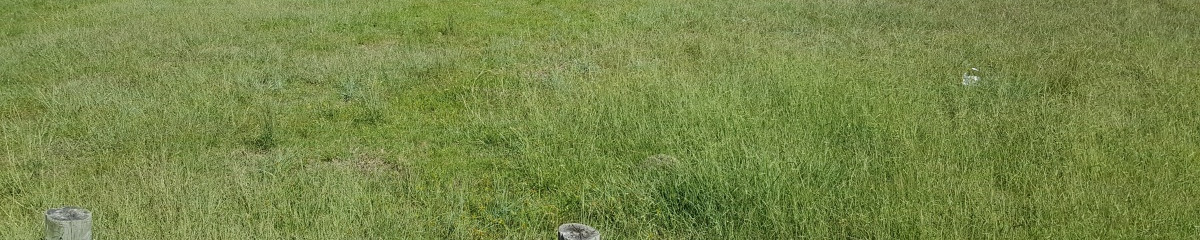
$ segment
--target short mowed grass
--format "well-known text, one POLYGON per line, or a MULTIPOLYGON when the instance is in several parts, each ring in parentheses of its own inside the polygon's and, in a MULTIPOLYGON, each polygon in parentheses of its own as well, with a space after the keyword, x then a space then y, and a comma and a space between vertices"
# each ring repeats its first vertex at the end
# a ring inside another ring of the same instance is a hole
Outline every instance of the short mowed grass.
POLYGON ((0 2, 0 239, 35 239, 42 236, 42 211, 63 205, 92 209, 97 239, 552 239, 559 224, 578 221, 600 229, 605 239, 1029 239, 1194 238, 1200 236, 1200 6, 1196 1, 966 1, 687 1, 601 1, 147 0, 8 0, 0 2), (981 68, 981 85, 960 86, 963 71, 981 68))

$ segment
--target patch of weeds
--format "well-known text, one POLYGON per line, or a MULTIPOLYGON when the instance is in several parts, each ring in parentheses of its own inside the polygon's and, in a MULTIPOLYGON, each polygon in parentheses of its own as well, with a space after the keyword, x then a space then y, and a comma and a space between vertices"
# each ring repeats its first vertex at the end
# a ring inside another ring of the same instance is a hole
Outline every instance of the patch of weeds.
POLYGON ((356 81, 343 81, 340 86, 339 91, 339 95, 341 100, 348 102, 357 99, 361 99, 363 96, 362 86, 356 81))
POLYGON ((700 47, 700 46, 694 43, 689 43, 683 48, 683 52, 689 57, 693 59, 698 59, 704 57, 704 52, 700 47))
POLYGON ((287 77, 287 82, 295 82, 302 83, 308 85, 322 85, 324 81, 321 79, 314 76, 310 74, 292 74, 287 77))
POLYGON ((21 195, 26 192, 24 188, 20 182, 16 179, 6 179, 0 186, 0 198, 9 197, 16 197, 21 195))
POLYGON ((1044 81, 1039 92, 1045 95, 1065 97, 1074 97, 1078 94, 1078 90, 1084 83, 1084 79, 1088 78, 1086 66, 1081 66, 1081 60, 1079 55, 1086 53, 1075 51, 1055 54, 1053 58, 1042 64, 1038 77, 1044 81))
POLYGON ((678 168, 679 161, 675 157, 664 154, 657 154, 648 157, 641 162, 637 170, 641 171, 643 180, 648 186, 653 186, 649 196, 653 201, 653 215, 657 222, 674 222, 676 226, 705 225, 721 221, 731 197, 724 187, 715 182, 687 170, 678 168))
POLYGON ((540 88, 551 90, 565 90, 570 89, 575 86, 581 81, 591 79, 597 72, 601 70, 601 67, 591 62, 576 59, 568 61, 553 63, 545 63, 531 67, 532 70, 524 74, 526 78, 533 80, 540 88))
POLYGON ((33 119, 38 117, 47 111, 47 106, 40 101, 30 98, 17 98, 7 101, 0 102, 0 113, 6 113, 4 114, 0 114, 0 119, 33 119))
POLYGON ((262 128, 260 133, 261 134, 247 143, 253 148, 260 151, 268 151, 278 146, 278 140, 276 136, 275 116, 272 109, 268 107, 262 117, 262 128))
POLYGON ((369 107, 353 119, 354 124, 377 125, 387 122, 385 115, 382 110, 373 107, 369 107))
POLYGON ((394 162, 387 160, 388 152, 381 149, 377 151, 360 151, 356 149, 352 149, 347 151, 336 151, 323 153, 319 155, 315 161, 308 161, 308 167, 321 166, 330 166, 349 169, 364 173, 400 173, 403 169, 399 164, 403 162, 399 160, 394 162))
POLYGON ((867 118, 864 113, 859 112, 856 110, 848 110, 837 114, 832 118, 821 118, 818 132, 822 138, 825 148, 840 156, 862 156, 871 157, 888 156, 890 149, 888 142, 881 130, 873 124, 871 119, 867 118))
POLYGON ((44 174, 48 172, 50 167, 46 160, 39 158, 36 158, 17 163, 19 169, 30 174, 31 177, 35 179, 42 178, 44 174))
POLYGON ((380 101, 378 96, 365 96, 360 98, 362 100, 355 103, 357 110, 354 112, 357 112, 352 120, 354 124, 376 125, 388 123, 386 112, 386 105, 380 101))
POLYGON ((438 79, 445 78, 460 70, 453 64, 439 61, 429 64, 415 67, 406 70, 406 73, 414 77, 414 78, 423 80, 438 79))
POLYGON ((664 222, 681 222, 704 225, 721 220, 715 213, 722 212, 723 205, 712 187, 697 178, 686 176, 668 176, 671 177, 657 188, 656 195, 664 222))
POLYGON ((1080 84, 1079 76, 1075 75, 1069 71, 1050 76, 1043 90, 1046 93, 1054 95, 1072 95, 1076 93, 1076 90, 1080 84))
POLYGON ((337 120, 341 113, 338 109, 334 108, 325 108, 317 111, 317 114, 321 119, 333 121, 337 120))
POLYGON ((475 137, 474 142, 478 145, 484 148, 496 150, 505 154, 520 153, 525 144, 524 140, 510 132, 504 132, 504 130, 487 129, 475 137))
POLYGON ((458 30, 457 22, 453 16, 448 16, 436 30, 440 35, 447 36, 456 34, 458 30))
POLYGON ((871 226, 870 222, 862 219, 864 217, 854 214, 850 214, 843 211, 838 214, 829 215, 825 220, 828 225, 828 229, 833 238, 838 239, 868 239, 873 237, 862 227, 866 226, 871 226))

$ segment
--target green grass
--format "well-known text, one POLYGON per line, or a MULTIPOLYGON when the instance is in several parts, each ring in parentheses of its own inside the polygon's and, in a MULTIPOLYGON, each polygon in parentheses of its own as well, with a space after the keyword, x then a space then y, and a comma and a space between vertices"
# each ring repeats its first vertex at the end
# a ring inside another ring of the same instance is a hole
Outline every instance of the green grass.
POLYGON ((193 0, 189 1, 110 0, 0 1, 0 239, 35 239, 42 235, 41 211, 68 204, 93 209, 98 239, 551 239, 558 224, 578 221, 601 229, 605 239, 758 239, 847 238, 962 239, 1023 238, 1054 239, 1194 238, 1200 235, 1200 115, 1200 3, 1183 0, 1135 1, 552 1, 193 0), (957 81, 969 67, 983 67, 983 86, 963 87, 957 81))

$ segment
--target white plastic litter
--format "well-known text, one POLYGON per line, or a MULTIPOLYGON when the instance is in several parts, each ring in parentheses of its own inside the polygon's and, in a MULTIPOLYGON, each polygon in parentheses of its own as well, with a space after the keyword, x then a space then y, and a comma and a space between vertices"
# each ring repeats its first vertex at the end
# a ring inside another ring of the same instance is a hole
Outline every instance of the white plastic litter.
POLYGON ((976 85, 980 83, 981 79, 978 75, 979 75, 979 71, 978 68, 972 68, 968 71, 963 73, 962 84, 962 85, 967 86, 972 86, 976 85))

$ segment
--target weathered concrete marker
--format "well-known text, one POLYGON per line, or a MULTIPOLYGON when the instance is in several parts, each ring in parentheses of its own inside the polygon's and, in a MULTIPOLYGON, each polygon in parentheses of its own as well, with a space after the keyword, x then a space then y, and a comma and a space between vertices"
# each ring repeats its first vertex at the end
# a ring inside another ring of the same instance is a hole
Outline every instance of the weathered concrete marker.
POLYGON ((600 233, 594 228, 583 224, 575 223, 567 223, 559 226, 558 231, 558 240, 600 240, 600 233))
POLYGON ((67 206, 67 207, 50 209, 45 212, 45 219, 46 227, 44 240, 92 240, 91 232, 92 226, 91 212, 85 209, 67 206))

